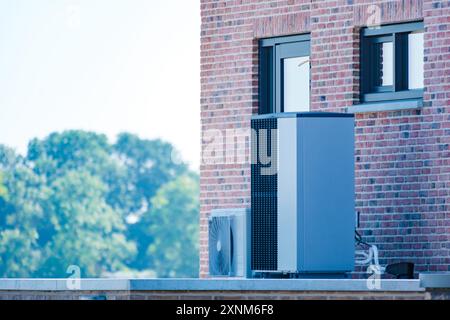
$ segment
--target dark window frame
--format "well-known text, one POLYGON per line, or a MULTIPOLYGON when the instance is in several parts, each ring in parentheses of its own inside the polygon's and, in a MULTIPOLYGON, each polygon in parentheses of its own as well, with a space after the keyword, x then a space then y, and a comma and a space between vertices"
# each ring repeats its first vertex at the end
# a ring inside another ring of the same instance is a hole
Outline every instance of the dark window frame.
POLYGON ((413 22, 407 23, 382 26, 378 28, 364 28, 361 30, 360 75, 360 84, 361 92, 360 99, 361 103, 368 103, 392 100, 417 99, 423 98, 423 89, 408 89, 408 34, 415 31, 420 31, 424 30, 424 22, 413 22), (393 41, 393 86, 375 86, 376 73, 379 72, 377 65, 374 60, 374 45, 381 42, 393 41))
POLYGON ((259 106, 258 113, 262 114, 283 112, 283 105, 282 96, 283 84, 282 63, 283 59, 291 56, 289 46, 300 46, 302 51, 306 52, 310 55, 310 34, 300 34, 302 35, 285 36, 261 39, 259 41, 259 106))

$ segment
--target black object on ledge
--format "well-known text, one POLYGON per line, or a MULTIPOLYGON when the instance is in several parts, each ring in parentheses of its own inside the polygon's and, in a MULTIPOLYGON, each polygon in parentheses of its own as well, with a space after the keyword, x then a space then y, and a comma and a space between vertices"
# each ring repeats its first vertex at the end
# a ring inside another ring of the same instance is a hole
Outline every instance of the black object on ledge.
POLYGON ((414 279, 414 263, 406 262, 402 262, 398 263, 395 263, 387 265, 386 268, 385 272, 392 275, 397 279, 414 279))

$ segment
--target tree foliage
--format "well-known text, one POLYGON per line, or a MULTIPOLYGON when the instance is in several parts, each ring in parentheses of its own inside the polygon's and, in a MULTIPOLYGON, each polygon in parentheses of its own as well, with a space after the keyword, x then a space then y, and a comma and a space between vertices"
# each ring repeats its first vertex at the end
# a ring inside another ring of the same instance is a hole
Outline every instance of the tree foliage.
POLYGON ((152 266, 159 275, 163 277, 172 277, 179 276, 188 277, 198 271, 198 257, 196 253, 198 244, 198 225, 191 222, 198 221, 199 204, 197 197, 199 190, 196 176, 192 175, 184 175, 162 186, 152 200, 152 209, 147 212, 143 217, 143 221, 147 223, 147 233, 153 236, 152 241, 147 248, 146 255, 149 266, 152 266), (194 253, 192 248, 195 248, 194 253))
POLYGON ((7 190, 6 188, 3 184, 3 174, 1 170, 0 172, 0 199, 2 199, 6 200, 7 196, 8 192, 7 194, 7 190))
POLYGON ((53 133, 44 139, 32 139, 25 157, 20 156, 6 146, 0 146, 0 277, 65 277, 68 265, 79 265, 83 276, 95 277, 116 272, 132 271, 137 272, 148 270, 153 271, 159 276, 197 276, 198 176, 190 171, 185 163, 172 162, 173 145, 159 140, 145 140, 128 133, 121 134, 113 145, 104 135, 86 131, 67 131, 60 133, 53 133))

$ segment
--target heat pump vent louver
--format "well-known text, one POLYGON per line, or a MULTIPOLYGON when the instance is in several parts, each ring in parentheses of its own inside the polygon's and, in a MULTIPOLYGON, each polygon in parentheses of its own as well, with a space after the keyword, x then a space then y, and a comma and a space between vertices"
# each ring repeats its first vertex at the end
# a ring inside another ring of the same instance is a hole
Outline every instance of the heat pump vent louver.
POLYGON ((277 137, 271 135, 276 135, 277 123, 277 119, 272 118, 252 121, 252 129, 261 134, 265 130, 266 141, 257 140, 252 142, 252 158, 251 195, 252 217, 251 221, 252 231, 252 270, 277 270, 277 174, 264 174, 264 170, 276 165, 277 145, 277 137), (263 164, 258 160, 261 155, 271 156, 274 162, 263 164), (267 144, 265 147, 258 145, 262 142, 267 144), (263 149, 262 153, 257 151, 263 149))
POLYGON ((228 276, 231 274, 232 256, 232 238, 230 217, 212 217, 209 221, 209 271, 211 276, 228 276))

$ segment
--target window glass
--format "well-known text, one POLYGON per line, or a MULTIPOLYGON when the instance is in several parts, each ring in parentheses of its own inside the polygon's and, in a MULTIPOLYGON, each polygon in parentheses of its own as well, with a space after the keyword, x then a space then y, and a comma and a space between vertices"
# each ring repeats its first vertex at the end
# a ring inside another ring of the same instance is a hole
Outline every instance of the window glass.
POLYGON ((378 86, 389 86, 393 85, 393 42, 382 42, 384 43, 379 43, 376 51, 377 53, 377 58, 379 74, 376 84, 378 86))
POLYGON ((423 83, 424 53, 424 45, 423 32, 413 32, 408 35, 408 89, 419 89, 424 87, 423 83))
POLYGON ((310 67, 309 56, 286 58, 283 61, 283 90, 284 112, 296 112, 309 111, 309 102, 310 98, 309 94, 310 88, 310 67))

